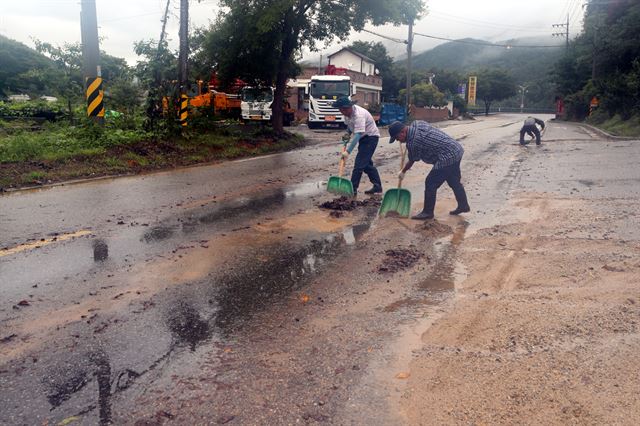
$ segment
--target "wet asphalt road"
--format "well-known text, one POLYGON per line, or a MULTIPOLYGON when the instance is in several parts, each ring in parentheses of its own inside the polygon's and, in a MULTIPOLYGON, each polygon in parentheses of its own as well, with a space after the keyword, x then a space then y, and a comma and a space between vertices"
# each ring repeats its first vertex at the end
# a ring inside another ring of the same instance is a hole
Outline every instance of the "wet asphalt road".
MULTIPOLYGON (((305 149, 263 157, 134 177, 108 179, 1 195, 0 200, 0 424, 56 424, 66 419, 85 424, 134 423, 136 418, 127 416, 142 394, 149 401, 148 389, 167 384, 184 371, 194 370, 213 352, 225 353, 246 329, 260 326, 254 322, 290 309, 291 295, 311 290, 307 287, 331 273, 337 263, 358 255, 358 242, 378 243, 376 229, 382 234, 385 226, 376 219, 376 206, 334 219, 316 205, 331 198, 322 185, 336 170, 339 132, 304 130, 313 141, 305 149)), ((517 134, 523 116, 502 114, 468 122, 445 123, 446 131, 464 143, 463 178, 474 209, 470 227, 487 227, 498 219, 492 216, 514 186, 543 191, 545 178, 535 174, 535 162, 553 160, 553 144, 573 143, 579 157, 581 146, 601 138, 586 128, 560 123, 549 123, 543 147, 517 147, 517 134), (497 190, 483 193, 488 184, 497 190), (529 166, 531 174, 521 172, 529 166)), ((398 151, 383 138, 375 158, 387 187, 393 187, 399 164, 398 151)), ((419 206, 426 165, 415 165, 405 184, 413 192, 414 210, 419 206)), ((581 179, 596 192, 603 170, 592 170, 581 179)), ((176 413, 154 409, 157 422, 170 421, 176 413)), ((585 173, 574 160, 567 161, 565 168, 585 173)), ((255 423, 269 424, 269 414, 255 423)), ((225 420, 224 415, 214 417, 213 423, 225 420)), ((228 422, 241 419, 236 413, 228 422)), ((304 421, 317 421, 313 414, 304 421)), ((358 396, 357 386, 349 391, 358 396)), ((452 264, 445 264, 450 276, 452 264)), ((380 327, 393 327, 393 321, 380 327)), ((295 414, 287 422, 296 422, 295 414)))

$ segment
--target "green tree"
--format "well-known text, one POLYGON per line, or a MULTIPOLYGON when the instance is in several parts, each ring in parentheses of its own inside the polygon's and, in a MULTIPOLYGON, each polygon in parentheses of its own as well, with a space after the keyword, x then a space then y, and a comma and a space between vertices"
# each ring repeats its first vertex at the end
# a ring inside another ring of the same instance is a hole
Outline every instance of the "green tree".
MULTIPOLYGON (((429 107, 433 106, 438 107, 443 106, 447 104, 445 94, 439 91, 436 86, 427 82, 421 82, 411 87, 412 104, 418 107, 429 107)), ((402 99, 406 96, 406 89, 403 89, 399 91, 402 99)))
POLYGON ((146 117, 144 125, 147 130, 159 132, 169 129, 176 130, 172 117, 167 120, 161 121, 163 106, 163 98, 176 99, 178 95, 177 84, 177 55, 169 50, 166 40, 160 43, 153 40, 144 40, 134 43, 134 52, 143 58, 137 62, 134 73, 138 78, 141 90, 148 92, 145 105, 146 117))
POLYGON ((625 119, 640 113, 640 104, 635 83, 637 76, 637 63, 640 59, 640 44, 637 37, 640 32, 640 3, 636 0, 621 0, 606 2, 590 0, 585 11, 583 31, 575 40, 566 56, 556 63, 553 78, 559 94, 565 96, 568 112, 575 112, 573 117, 580 119, 587 113, 588 103, 591 96, 598 96, 600 100, 600 110, 611 116, 618 113, 625 119))
POLYGON ((79 103, 84 98, 83 79, 81 68, 82 64, 82 51, 80 43, 66 43, 61 46, 56 46, 49 43, 34 39, 37 51, 51 59, 57 65, 46 77, 54 86, 58 95, 66 101, 70 119, 73 119, 73 104, 79 103))
POLYGON ((424 7, 422 0, 339 0, 335 1, 317 0, 221 0, 221 5, 228 8, 227 16, 243 25, 235 27, 235 37, 244 40, 244 43, 229 42, 227 52, 230 57, 241 58, 242 50, 238 51, 236 47, 253 49, 261 43, 263 48, 259 52, 271 52, 268 57, 260 56, 264 61, 263 68, 269 68, 276 88, 273 105, 273 121, 274 131, 283 132, 283 104, 287 79, 293 72, 295 54, 306 46, 314 51, 318 43, 326 42, 336 38, 345 39, 352 29, 361 30, 367 22, 377 26, 386 23, 404 23, 420 14, 424 7), (240 15, 252 16, 249 22, 240 15))
POLYGON ((516 86, 510 74, 505 71, 498 69, 485 69, 477 74, 477 98, 482 100, 485 105, 485 114, 488 115, 491 104, 495 101, 499 101, 514 96, 516 93, 516 86))

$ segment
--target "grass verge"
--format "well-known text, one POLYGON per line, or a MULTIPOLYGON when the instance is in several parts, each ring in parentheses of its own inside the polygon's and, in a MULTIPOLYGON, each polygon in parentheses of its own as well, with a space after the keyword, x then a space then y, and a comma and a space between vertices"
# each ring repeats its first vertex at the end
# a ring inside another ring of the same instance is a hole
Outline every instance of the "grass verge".
POLYGON ((146 171, 165 169, 284 151, 302 146, 303 138, 292 134, 276 135, 271 128, 253 126, 231 125, 209 131, 166 140, 154 140, 149 135, 139 132, 114 129, 92 134, 95 130, 85 128, 79 129, 59 127, 35 132, 26 131, 0 137, 0 191, 15 188, 34 186, 82 178, 139 173, 146 171))
POLYGON ((591 124, 607 132, 616 136, 635 137, 640 137, 640 116, 636 115, 626 120, 624 120, 618 115, 611 117, 595 114, 593 117, 587 120, 591 124))

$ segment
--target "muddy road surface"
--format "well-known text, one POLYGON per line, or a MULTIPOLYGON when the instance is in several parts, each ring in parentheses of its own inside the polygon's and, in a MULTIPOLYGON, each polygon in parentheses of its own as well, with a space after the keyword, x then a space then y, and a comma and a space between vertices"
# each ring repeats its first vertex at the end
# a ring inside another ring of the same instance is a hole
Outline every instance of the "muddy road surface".
MULTIPOLYGON (((397 218, 377 219, 380 197, 359 197, 356 203, 337 202, 325 189, 327 177, 337 173, 340 132, 302 130, 311 142, 304 149, 264 157, 127 178, 110 179, 3 194, 0 203, 0 424, 134 424, 432 424, 521 423, 568 424, 636 423, 640 413, 637 361, 640 313, 638 204, 640 145, 635 141, 610 139, 586 127, 549 121, 541 146, 518 146, 518 133, 523 117, 514 113, 442 125, 466 147, 461 169, 473 212, 459 217, 447 216, 455 201, 448 187, 440 189, 435 220, 423 223, 397 218)), ((394 187, 400 160, 397 146, 382 138, 375 159, 387 189, 394 187)), ((414 212, 420 209, 424 178, 430 166, 416 163, 403 184, 412 191, 414 212)), ((364 176, 361 191, 370 187, 364 176)))

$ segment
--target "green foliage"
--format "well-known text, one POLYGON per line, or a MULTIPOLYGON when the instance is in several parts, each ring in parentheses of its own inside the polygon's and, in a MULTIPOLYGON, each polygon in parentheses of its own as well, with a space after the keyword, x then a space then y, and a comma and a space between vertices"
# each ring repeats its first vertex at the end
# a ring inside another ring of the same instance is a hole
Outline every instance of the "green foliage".
POLYGON ((455 96, 453 99, 453 108, 458 109, 461 115, 467 112, 467 104, 465 100, 459 96, 455 96))
POLYGON ((37 90, 41 95, 43 91, 48 90, 47 82, 39 77, 37 73, 45 73, 52 69, 54 65, 49 59, 34 50, 19 42, 9 39, 4 36, 0 35, 0 56, 1 60, 0 73, 0 98, 10 94, 21 93, 26 93, 33 94, 37 90))
MULTIPOLYGON (((413 68, 422 72, 430 72, 435 74, 434 84, 448 96, 455 94, 457 89, 457 84, 466 82, 466 75, 475 70, 482 68, 495 68, 508 70, 515 83, 528 86, 529 92, 527 99, 527 105, 545 107, 551 105, 556 94, 554 86, 550 82, 549 73, 553 68, 556 62, 564 53, 563 46, 558 39, 540 38, 525 38, 500 42, 500 44, 510 44, 515 47, 508 49, 500 46, 487 46, 472 44, 476 42, 487 43, 479 40, 469 39, 462 40, 470 43, 453 42, 445 43, 425 52, 415 55, 412 62, 413 68), (555 45, 559 47, 533 49, 514 46, 521 45, 555 45)), ((519 105, 520 101, 519 96, 509 100, 500 101, 502 105, 519 105)), ((404 61, 397 64, 403 67, 404 61)))
POLYGON ((73 104, 81 102, 84 96, 83 89, 83 78, 81 70, 82 60, 82 51, 80 43, 66 43, 62 46, 55 46, 49 43, 34 39, 36 50, 50 59, 55 63, 56 67, 42 77, 45 78, 53 84, 56 95, 63 98, 67 102, 69 116, 73 118, 73 104))
MULTIPOLYGON (((439 107, 447 104, 444 93, 440 92, 435 85, 425 82, 421 82, 412 86, 411 91, 412 104, 418 107, 432 107, 430 106, 439 107)), ((402 89, 399 94, 403 100, 406 95, 406 89, 402 89)))
POLYGON ((11 103, 0 102, 0 117, 43 118, 53 121, 65 117, 66 113, 64 109, 64 105, 58 102, 52 103, 44 101, 34 101, 11 103))
POLYGON ((162 98, 168 98, 170 107, 175 104, 179 94, 179 89, 177 85, 177 56, 168 50, 168 46, 166 40, 161 43, 156 42, 152 40, 136 42, 134 50, 137 55, 143 57, 138 62, 135 69, 135 74, 140 82, 140 90, 147 91, 147 97, 144 105, 146 118, 144 125, 145 130, 150 131, 159 137, 180 133, 175 123, 172 107, 168 118, 163 116, 162 98))
POLYGON ((485 114, 489 113, 490 107, 493 102, 502 100, 514 96, 516 93, 516 85, 508 72, 498 69, 485 69, 477 73, 477 98, 483 101, 485 105, 485 114))
POLYGON ((564 95, 569 118, 581 119, 585 117, 590 98, 595 95, 600 99, 600 110, 605 112, 611 117, 618 115, 623 119, 629 119, 640 114, 640 93, 638 89, 640 78, 640 44, 637 37, 640 32, 640 3, 635 0, 621 0, 613 2, 605 2, 590 0, 586 9, 583 31, 575 40, 566 56, 558 62, 554 71, 554 78, 559 94, 564 95))
POLYGON ((44 132, 21 132, 0 139, 0 162, 18 162, 42 160, 57 160, 80 154, 93 155, 100 153, 110 146, 129 144, 150 137, 143 131, 122 129, 107 121, 106 126, 101 126, 87 119, 84 124, 78 126, 58 125, 49 126, 44 132))
POLYGON ((612 134, 620 136, 635 137, 640 136, 640 115, 636 115, 626 118, 624 118, 617 114, 612 117, 602 110, 592 113, 589 117, 587 121, 592 124, 594 124, 612 134))

